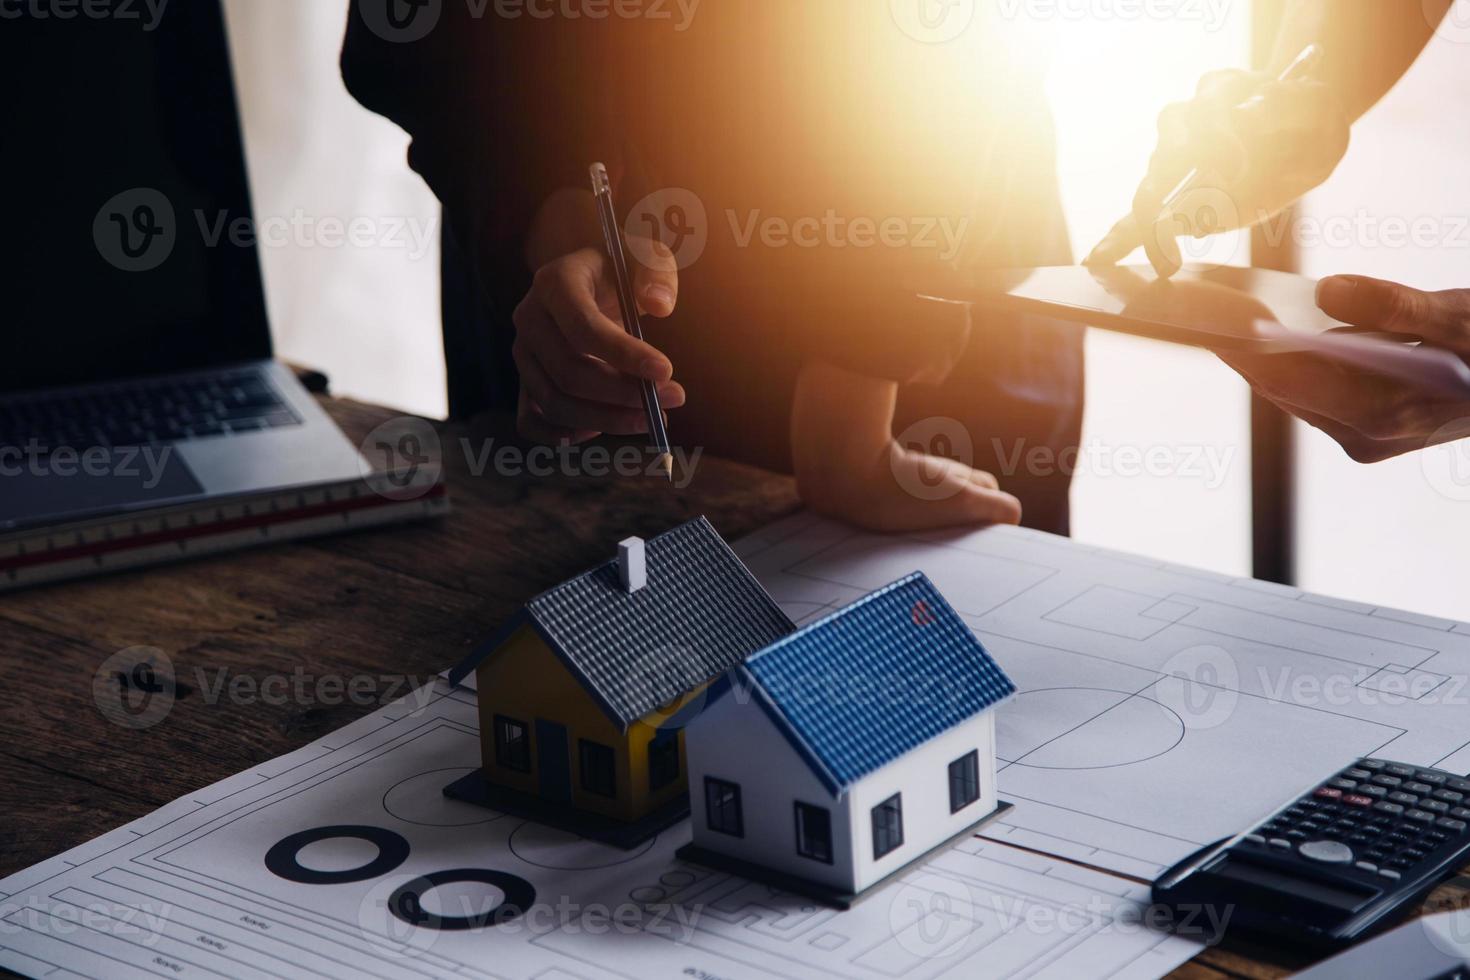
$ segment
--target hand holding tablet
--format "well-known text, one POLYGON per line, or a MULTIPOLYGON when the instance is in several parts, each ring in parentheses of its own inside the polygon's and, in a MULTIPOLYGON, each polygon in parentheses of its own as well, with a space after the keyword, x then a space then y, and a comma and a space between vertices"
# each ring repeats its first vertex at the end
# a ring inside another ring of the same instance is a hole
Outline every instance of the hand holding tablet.
POLYGON ((1364 277, 1332 277, 1321 284, 1302 276, 1265 270, 1215 266, 1186 266, 1172 279, 1162 278, 1149 266, 1094 268, 1074 266, 990 271, 923 291, 927 295, 1001 312, 1025 313, 1215 351, 1270 401, 1334 437, 1355 460, 1372 462, 1470 435, 1470 289, 1431 293, 1364 277))

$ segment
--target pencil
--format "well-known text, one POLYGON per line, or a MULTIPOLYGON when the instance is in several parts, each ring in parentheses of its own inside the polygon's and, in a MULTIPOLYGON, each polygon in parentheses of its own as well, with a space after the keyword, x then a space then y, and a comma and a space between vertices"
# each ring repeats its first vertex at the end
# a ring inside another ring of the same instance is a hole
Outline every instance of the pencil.
MULTIPOLYGON (((621 232, 613 203, 609 178, 604 164, 594 163, 590 169, 592 185, 609 258, 612 263, 621 313, 625 330, 640 341, 644 340, 640 316, 628 266, 621 232)), ((671 482, 673 478, 673 458, 655 383, 647 379, 639 379, 652 447, 658 454, 657 463, 671 482)))

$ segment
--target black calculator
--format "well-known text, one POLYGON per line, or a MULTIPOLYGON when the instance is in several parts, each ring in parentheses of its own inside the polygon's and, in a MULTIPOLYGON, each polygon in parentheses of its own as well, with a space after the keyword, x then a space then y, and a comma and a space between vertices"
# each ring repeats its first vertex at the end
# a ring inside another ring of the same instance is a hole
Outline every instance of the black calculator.
POLYGON ((1153 886, 1154 902, 1172 910, 1174 923, 1221 924, 1220 932, 1284 938, 1330 949, 1351 942, 1413 910, 1436 884, 1470 862, 1470 779, 1435 769, 1368 758, 1347 767, 1248 832, 1207 847, 1167 872, 1153 886))

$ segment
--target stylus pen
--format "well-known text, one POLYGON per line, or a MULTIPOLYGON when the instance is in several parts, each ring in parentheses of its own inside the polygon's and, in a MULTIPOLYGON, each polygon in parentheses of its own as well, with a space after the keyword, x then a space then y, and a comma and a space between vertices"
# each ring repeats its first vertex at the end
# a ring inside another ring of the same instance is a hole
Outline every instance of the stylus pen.
MULTIPOLYGON (((642 342, 644 338, 634 290, 612 197, 609 177, 604 164, 595 163, 589 168, 595 199, 608 253, 612 263, 619 303, 625 330, 642 342)), ((672 482, 673 459, 655 383, 646 379, 639 379, 653 448, 659 453, 659 464, 672 482)))

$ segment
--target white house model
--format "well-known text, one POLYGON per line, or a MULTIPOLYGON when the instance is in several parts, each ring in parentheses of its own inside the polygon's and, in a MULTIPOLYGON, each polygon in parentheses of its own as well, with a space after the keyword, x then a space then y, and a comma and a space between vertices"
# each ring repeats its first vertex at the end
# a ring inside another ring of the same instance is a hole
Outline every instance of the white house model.
POLYGON ((685 731, 693 839, 679 857, 764 881, 845 908, 877 884, 936 849, 970 833, 1006 807, 996 796, 994 708, 1015 693, 1013 684, 931 582, 917 572, 760 650, 732 672, 685 731))

